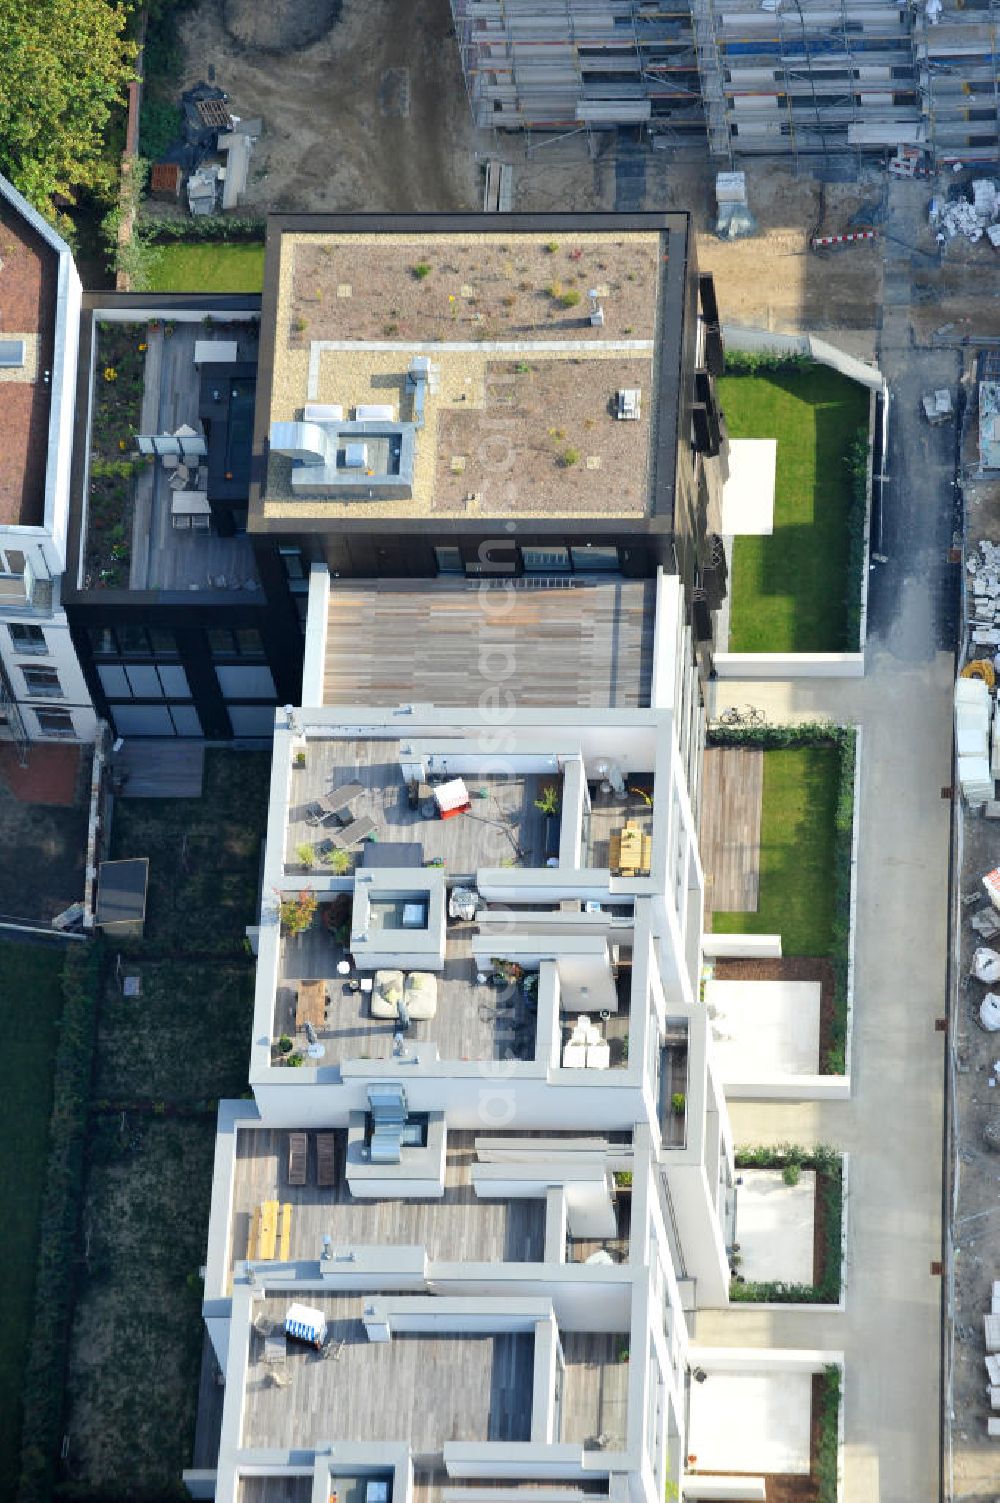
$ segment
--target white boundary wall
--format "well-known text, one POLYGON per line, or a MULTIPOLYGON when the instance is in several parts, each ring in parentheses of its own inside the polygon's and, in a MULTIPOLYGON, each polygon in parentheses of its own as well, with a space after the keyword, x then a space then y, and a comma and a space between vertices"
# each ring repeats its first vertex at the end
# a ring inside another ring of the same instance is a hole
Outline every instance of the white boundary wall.
POLYGON ((716 653, 713 660, 718 679, 762 680, 810 677, 847 678, 864 677, 865 659, 863 652, 853 653, 716 653))
MULTIPOLYGON (((858 677, 864 676, 864 652, 867 638, 868 576, 872 497, 872 477, 869 463, 866 485, 863 558, 860 606, 859 649, 856 653, 836 654, 717 654, 714 660, 719 678, 858 677)), ((722 332, 726 346, 734 351, 806 358, 823 365, 868 388, 870 393, 868 432, 869 457, 873 449, 876 396, 881 393, 888 410, 889 390, 879 370, 811 334, 785 334, 724 324, 722 332)))

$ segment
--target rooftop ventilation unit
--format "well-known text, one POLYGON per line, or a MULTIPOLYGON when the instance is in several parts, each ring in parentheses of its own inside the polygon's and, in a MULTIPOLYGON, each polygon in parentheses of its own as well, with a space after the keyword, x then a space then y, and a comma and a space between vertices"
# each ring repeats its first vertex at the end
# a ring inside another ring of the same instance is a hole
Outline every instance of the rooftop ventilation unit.
POLYGON ((368 463, 368 447, 364 442, 347 443, 344 448, 344 469, 361 470, 366 468, 368 463))
POLYGON ((316 423, 276 422, 271 425, 270 444, 272 450, 308 466, 322 466, 327 462, 328 446, 327 435, 316 423))
POLYGON ((368 421, 381 422, 395 422, 395 410, 392 404, 369 404, 355 406, 355 421, 360 422, 368 421))
POLYGON ((304 421, 317 423, 334 422, 339 422, 343 420, 344 414, 343 406, 337 404, 311 403, 307 402, 304 407, 303 415, 304 421))
POLYGON ((626 420, 639 421, 641 414, 641 389, 620 389, 617 393, 616 417, 620 420, 626 420))

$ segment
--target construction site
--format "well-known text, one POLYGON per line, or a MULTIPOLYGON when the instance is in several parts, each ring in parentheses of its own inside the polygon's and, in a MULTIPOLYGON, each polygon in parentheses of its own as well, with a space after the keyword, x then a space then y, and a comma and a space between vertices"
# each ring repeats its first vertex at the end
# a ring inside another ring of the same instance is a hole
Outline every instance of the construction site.
POLYGON ((704 142, 715 159, 763 153, 861 159, 900 146, 917 147, 928 165, 995 160, 998 140, 996 14, 993 4, 969 7, 937 0, 840 0, 839 4, 823 0, 680 0, 452 0, 455 28, 473 117, 479 128, 598 132, 625 126, 642 127, 656 146, 667 148, 704 142))

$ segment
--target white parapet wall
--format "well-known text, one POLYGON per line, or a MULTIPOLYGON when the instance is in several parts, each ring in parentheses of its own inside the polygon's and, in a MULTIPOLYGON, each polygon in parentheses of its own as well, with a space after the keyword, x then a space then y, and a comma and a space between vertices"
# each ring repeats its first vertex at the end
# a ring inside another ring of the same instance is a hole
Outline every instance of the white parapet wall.
POLYGON ((845 678, 864 677, 865 659, 863 652, 851 653, 727 653, 717 653, 713 660, 718 679, 763 680, 808 677, 845 678))
POLYGON ((703 954, 706 959, 761 959, 782 958, 781 936, 777 934, 723 934, 712 932, 703 937, 703 954))

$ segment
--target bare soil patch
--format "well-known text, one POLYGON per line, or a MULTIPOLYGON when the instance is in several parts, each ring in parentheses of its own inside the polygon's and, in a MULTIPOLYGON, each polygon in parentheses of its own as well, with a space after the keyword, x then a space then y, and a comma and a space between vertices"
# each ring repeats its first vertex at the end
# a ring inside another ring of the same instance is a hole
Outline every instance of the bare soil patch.
POLYGON ((297 53, 319 41, 339 19, 343 0, 297 0, 295 7, 261 4, 259 0, 223 0, 223 17, 226 30, 234 42, 251 50, 272 53, 297 53))
POLYGON ((264 133, 252 157, 245 210, 363 211, 455 210, 480 206, 481 187, 475 152, 489 148, 489 136, 473 127, 446 0, 273 0, 265 6, 253 0, 205 0, 181 20, 186 63, 177 91, 205 77, 210 62, 240 116, 264 118, 264 133), (385 109, 384 78, 393 70, 409 70, 405 97, 398 77, 394 108, 385 109))

